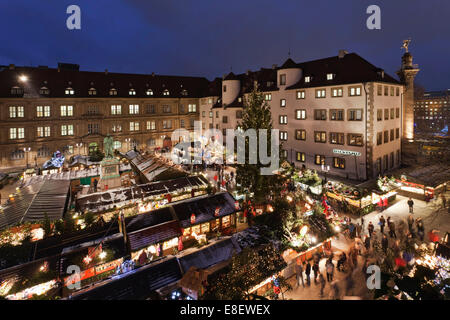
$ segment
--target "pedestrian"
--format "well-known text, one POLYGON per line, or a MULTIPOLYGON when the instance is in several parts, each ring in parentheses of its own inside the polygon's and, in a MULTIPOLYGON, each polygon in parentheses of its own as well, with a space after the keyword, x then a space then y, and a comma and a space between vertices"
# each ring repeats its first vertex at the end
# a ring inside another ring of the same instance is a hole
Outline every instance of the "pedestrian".
POLYGON ((384 233, 384 229, 386 222, 386 221, 384 217, 385 216, 381 216, 379 219, 379 223, 381 232, 382 234, 384 233))
POLYGON ((323 293, 325 286, 326 283, 324 278, 322 274, 320 272, 319 278, 320 286, 321 284, 320 291, 320 296, 323 297, 323 293))
POLYGON ((391 238, 397 238, 396 235, 395 228, 395 224, 392 220, 388 226, 389 228, 389 233, 391 238))
POLYGON ((365 223, 363 216, 361 216, 361 226, 364 231, 364 221, 365 223))
POLYGON ((413 214, 413 207, 414 203, 411 197, 410 197, 407 203, 409 207, 409 213, 413 214))
POLYGON ((412 215, 410 214, 408 218, 408 228, 410 233, 413 233, 413 229, 414 219, 412 215))
POLYGON ((421 218, 420 218, 416 220, 417 233, 419 237, 422 242, 424 241, 424 235, 425 235, 423 222, 422 222, 421 218))
POLYGON ((297 278, 297 282, 298 288, 300 285, 300 280, 301 282, 303 287, 305 287, 303 275, 303 262, 298 262, 296 266, 297 270, 296 271, 297 278))
POLYGON ((388 239, 386 235, 384 233, 381 241, 382 247, 383 252, 386 254, 387 254, 388 243, 388 239))
POLYGON ((331 258, 327 260, 326 265, 327 281, 330 282, 333 280, 334 270, 334 265, 331 258))
POLYGON ((365 238, 364 243, 366 251, 367 253, 370 249, 370 237, 366 235, 365 238))
POLYGON ((368 227, 369 236, 372 237, 372 235, 374 231, 374 227, 371 221, 370 220, 368 227))
POLYGON ((361 238, 362 232, 362 228, 361 224, 357 223, 356 227, 357 237, 360 238, 361 238))
POLYGON ((319 265, 318 263, 314 263, 312 269, 313 269, 314 277, 314 283, 317 284, 317 277, 319 274, 319 265))
POLYGON ((309 261, 307 261, 306 264, 305 273, 307 281, 307 285, 310 286, 310 278, 311 266, 309 261))

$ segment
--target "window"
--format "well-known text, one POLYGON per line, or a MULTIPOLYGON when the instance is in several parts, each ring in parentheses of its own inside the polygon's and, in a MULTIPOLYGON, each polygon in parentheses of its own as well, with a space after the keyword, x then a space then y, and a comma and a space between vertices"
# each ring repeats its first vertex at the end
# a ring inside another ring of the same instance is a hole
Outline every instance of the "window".
POLYGON ((316 92, 316 98, 325 98, 326 96, 326 90, 324 89, 318 89, 314 92, 316 92))
POLYGON ((333 80, 334 76, 334 74, 332 73, 328 73, 327 76, 327 80, 333 80))
POLYGON ((344 145, 345 141, 344 140, 344 133, 339 133, 331 132, 330 135, 330 142, 331 144, 335 144, 344 145))
POLYGON ((68 95, 74 95, 74 89, 70 87, 69 87, 65 89, 65 94, 68 95))
POLYGON ((377 121, 382 121, 382 117, 383 111, 382 109, 377 109, 377 121))
POLYGON ((286 85, 286 74, 280 74, 280 85, 286 85))
POLYGON ((388 96, 389 87, 388 86, 384 86, 384 96, 388 96))
POLYGON ((296 98, 299 99, 305 99, 305 92, 304 90, 300 90, 296 92, 296 98))
POLYGON ((88 109, 87 114, 90 115, 97 115, 99 114, 99 110, 98 106, 88 106, 88 109))
POLYGON ((118 95, 117 94, 117 90, 115 88, 111 88, 109 91, 109 95, 114 96, 118 95))
POLYGON ((50 93, 50 91, 47 87, 43 86, 45 87, 41 87, 39 93, 42 95, 49 95, 50 93))
POLYGON ((318 110, 314 110, 314 119, 317 120, 326 120, 326 109, 316 109, 318 110))
POLYGON ((361 121, 362 119, 362 109, 350 109, 349 111, 349 115, 348 120, 351 121, 361 121))
POLYGON ((393 141, 395 138, 394 129, 391 129, 390 132, 390 141, 393 141))
POLYGON ((188 91, 185 89, 184 88, 181 92, 182 97, 183 96, 187 96, 188 95, 188 91))
POLYGON ((14 95, 22 95, 24 92, 23 88, 17 87, 12 87, 11 90, 11 94, 14 95))
POLYGON ((296 119, 299 120, 305 120, 306 118, 306 110, 304 109, 300 109, 296 110, 296 119))
POLYGON ((49 157, 51 154, 51 153, 48 147, 47 146, 43 146, 43 147, 38 149, 37 153, 37 157, 41 158, 45 157, 49 157))
POLYGON ((223 92, 224 92, 228 91, 225 89, 227 89, 226 85, 223 85, 223 92))
POLYGON ((60 108, 61 115, 62 117, 69 116, 73 116, 73 106, 71 105, 61 105, 60 108))
POLYGON ((9 133, 9 139, 23 139, 24 137, 24 128, 10 128, 9 133))
POLYGON ((390 110, 390 119, 394 119, 395 117, 395 110, 396 109, 392 108, 390 110))
POLYGON ((168 129, 172 128, 172 120, 164 120, 163 123, 163 129, 168 129))
POLYGON ((280 107, 286 107, 286 99, 280 99, 280 107))
POLYGON ((394 96, 394 87, 390 87, 390 96, 394 96))
POLYGON ((359 86, 355 87, 349 87, 349 96, 360 96, 361 94, 361 87, 359 86))
POLYGON ((381 145, 383 141, 383 134, 382 132, 378 132, 377 135, 377 145, 381 145))
POLYGON ((382 95, 382 85, 377 85, 377 95, 380 96, 382 95))
POLYGON ((282 124, 287 124, 287 115, 280 115, 279 118, 279 123, 282 124))
POLYGON ((305 153, 303 152, 296 152, 296 161, 301 162, 305 162, 305 153))
POLYGON ((228 123, 228 117, 227 116, 223 116, 222 118, 222 122, 224 123, 228 123))
POLYGON ((348 136, 348 145, 353 146, 363 146, 363 135, 361 134, 357 134, 349 133, 348 136))
POLYGON ((271 101, 272 99, 272 95, 269 93, 264 95, 266 101, 271 101))
POLYGON ((345 160, 344 158, 334 157, 333 158, 333 167, 336 168, 341 169, 345 169, 345 160))
POLYGON ((243 113, 241 110, 237 110, 239 111, 236 111, 236 119, 242 119, 243 113))
POLYGON ((314 138, 315 142, 322 143, 326 143, 326 132, 319 131, 315 131, 314 136, 314 138))
POLYGON ((164 97, 165 96, 169 96, 170 95, 169 90, 165 89, 163 92, 164 97))
POLYGON ((94 88, 90 88, 88 91, 88 95, 96 95, 97 93, 96 89, 94 88))
POLYGON ((37 113, 37 117, 50 117, 50 106, 38 106, 36 107, 37 113))
POLYGON ((295 132, 295 136, 296 140, 306 140, 306 130, 302 129, 296 129, 295 132))
POLYGON ((209 118, 213 118, 213 113, 211 110, 209 113, 209 118))
POLYGON ((11 159, 14 160, 19 160, 24 158, 24 155, 26 153, 22 150, 17 150, 11 153, 11 159))
POLYGON ((309 83, 311 81, 311 77, 309 76, 305 76, 304 81, 306 82, 304 83, 309 83))
POLYGON ((384 118, 385 120, 389 120, 389 109, 385 109, 384 112, 384 118))
POLYGON ((390 168, 393 168, 394 166, 394 154, 392 151, 390 154, 390 168))
POLYGON ((333 88, 331 89, 332 95, 332 97, 342 97, 343 95, 343 88, 341 87, 339 88, 333 88))
POLYGON ((146 125, 147 130, 156 130, 156 121, 148 121, 147 120, 146 125))
POLYGON ((120 132, 122 132, 122 128, 121 124, 114 124, 112 127, 112 131, 115 133, 120 132))
POLYGON ((98 134, 99 132, 99 124, 97 123, 89 123, 88 126, 88 134, 98 134))
POLYGON ((216 111, 216 118, 219 118, 219 113, 220 112, 216 111))
POLYGON ((73 125, 62 125, 61 128, 61 134, 62 136, 73 135, 74 133, 73 129, 73 125))
POLYGON ((396 128, 396 139, 399 139, 399 128, 396 128))
POLYGON ((317 155, 316 153, 315 157, 315 161, 313 162, 317 165, 320 165, 325 164, 325 156, 321 155, 317 155))
POLYGON ((135 104, 131 104, 130 106, 129 104, 129 114, 139 114, 139 105, 135 104))
POLYGON ((120 149, 122 145, 120 141, 114 141, 113 144, 113 148, 116 149, 120 149))
POLYGON ((389 132, 388 131, 384 131, 384 143, 388 143, 389 141, 389 132))
POLYGON ((400 108, 396 108, 396 118, 399 118, 400 114, 400 108))
POLYGON ((331 109, 330 112, 330 120, 333 120, 340 121, 344 120, 344 110, 342 109, 331 109))
POLYGON ((190 120, 190 127, 194 127, 194 124, 195 120, 196 119, 192 118, 190 120))
POLYGON ((156 113, 156 109, 155 105, 146 105, 145 108, 145 112, 148 114, 154 114, 156 113))
POLYGON ((111 115, 120 115, 122 114, 121 109, 121 105, 111 105, 111 115))
POLYGON ((287 131, 280 131, 280 140, 283 141, 287 141, 288 137, 288 135, 287 131))
POLYGON ((153 138, 151 138, 147 140, 148 147, 149 146, 155 146, 156 144, 156 140, 153 138))
POLYGON ((129 123, 129 127, 130 129, 128 130, 133 131, 139 131, 139 122, 135 121, 133 121, 129 123))
POLYGON ((135 89, 130 89, 129 91, 129 95, 136 95, 136 93, 135 89))
POLYGON ((171 106, 169 105, 165 105, 161 106, 163 107, 163 113, 171 113, 171 106))
POLYGON ((400 91, 398 86, 396 89, 396 96, 399 96, 399 91, 400 91))
POLYGON ((10 106, 9 109, 9 117, 12 118, 23 118, 24 116, 24 107, 22 106, 10 106))
POLYGON ((196 104, 189 104, 188 107, 188 111, 189 113, 196 112, 196 104))
POLYGON ((149 89, 146 90, 146 95, 151 96, 153 95, 153 90, 149 89))

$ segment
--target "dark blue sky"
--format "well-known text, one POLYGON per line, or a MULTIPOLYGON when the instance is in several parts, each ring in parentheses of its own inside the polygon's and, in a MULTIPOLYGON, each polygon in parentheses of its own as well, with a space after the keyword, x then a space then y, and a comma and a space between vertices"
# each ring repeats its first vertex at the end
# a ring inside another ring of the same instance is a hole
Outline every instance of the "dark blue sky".
POLYGON ((337 55, 339 48, 358 53, 369 61, 393 75, 400 65, 402 40, 411 37, 412 41, 410 50, 421 70, 416 80, 428 90, 450 88, 450 1, 446 0, 271 0, 49 0, 0 0, 0 64, 56 66, 57 62, 79 63, 82 70, 102 71, 107 68, 110 72, 130 72, 204 76, 210 79, 232 71, 238 73, 284 63, 290 47, 292 58, 297 62, 337 55), (371 3, 381 6, 381 30, 367 30, 366 25, 366 9, 371 3), (67 30, 66 25, 66 9, 71 3, 81 7, 81 30, 67 30))

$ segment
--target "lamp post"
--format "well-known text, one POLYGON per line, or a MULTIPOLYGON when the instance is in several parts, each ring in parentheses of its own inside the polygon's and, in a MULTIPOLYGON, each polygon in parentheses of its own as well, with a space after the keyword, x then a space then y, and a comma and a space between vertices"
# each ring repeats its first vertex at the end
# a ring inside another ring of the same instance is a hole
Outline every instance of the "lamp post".
POLYGON ((80 155, 80 147, 84 146, 83 145, 83 143, 76 143, 76 147, 78 148, 78 155, 80 155))
POLYGON ((127 144, 127 153, 130 149, 130 144, 131 138, 126 138, 125 140, 127 144))
POLYGON ((29 153, 31 149, 29 146, 28 148, 26 147, 22 150, 25 152, 26 160, 26 168, 28 169, 29 166, 28 161, 28 153, 29 153))
POLYGON ((327 174, 330 169, 330 166, 328 165, 325 166, 323 163, 321 166, 321 168, 324 173, 325 183, 327 183, 327 174))

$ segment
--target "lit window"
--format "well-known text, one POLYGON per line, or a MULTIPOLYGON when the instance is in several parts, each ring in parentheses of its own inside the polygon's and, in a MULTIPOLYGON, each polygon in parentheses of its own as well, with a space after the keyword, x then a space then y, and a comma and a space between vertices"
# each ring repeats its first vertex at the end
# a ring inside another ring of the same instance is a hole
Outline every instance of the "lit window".
POLYGON ((62 105, 60 106, 61 116, 65 117, 63 116, 73 116, 73 106, 71 105, 62 105))
POLYGON ((136 95, 136 91, 134 89, 130 89, 129 91, 129 95, 136 95))
POLYGON ((189 104, 188 107, 188 112, 196 112, 196 104, 189 104))
POLYGON ((311 81, 311 77, 309 76, 305 76, 304 81, 306 82, 304 83, 309 83, 311 81))
POLYGON ((130 131, 139 131, 139 122, 131 122, 129 123, 130 125, 130 131))
POLYGON ((306 110, 304 109, 300 109, 296 110, 296 119, 298 120, 302 120, 306 119, 306 110))
POLYGON ((96 95, 97 93, 96 89, 94 88, 90 88, 88 91, 88 95, 96 95))
POLYGON ((341 88, 332 88, 332 97, 342 97, 343 95, 343 89, 341 88))
POLYGON ((65 94, 68 95, 74 95, 74 89, 70 87, 69 87, 65 89, 65 94))
POLYGON ((333 80, 334 76, 334 74, 330 73, 328 73, 327 76, 327 80, 333 80))
POLYGON ((153 95, 153 91, 150 89, 149 88, 146 92, 146 95, 150 95, 149 96, 153 95))
POLYGON ((133 105, 129 105, 129 114, 139 114, 139 105, 135 104, 133 105))
POLYGON ((42 95, 48 95, 50 94, 50 90, 46 87, 41 87, 40 90, 39 94, 40 93, 42 95))
POLYGON ((285 131, 280 131, 280 140, 283 141, 287 141, 288 137, 288 133, 285 131))
POLYGON ((317 90, 316 91, 316 98, 325 98, 326 96, 326 90, 324 89, 319 89, 317 90))
POLYGON ((280 106, 282 107, 286 107, 286 99, 280 99, 280 106))
POLYGON ((296 94, 296 98, 299 99, 305 99, 305 91, 303 90, 299 90, 301 91, 297 91, 296 94))
POLYGON ((147 120, 146 125, 147 130, 156 130, 156 121, 148 121, 147 120))
POLYGON ((296 160, 299 162, 305 162, 305 153, 303 152, 296 152, 296 160))
POLYGON ((73 125, 62 125, 61 128, 61 135, 63 136, 72 135, 74 134, 73 129, 73 125))
POLYGON ((280 115, 279 118, 279 123, 282 124, 287 124, 287 115, 280 115))
POLYGON ((109 91, 109 95, 114 96, 112 95, 117 95, 117 90, 113 88, 112 87, 109 91))
POLYGON ((264 94, 266 95, 264 96, 266 101, 271 101, 272 100, 272 96, 269 92, 268 94, 264 94))
POLYGON ((350 87, 349 90, 349 95, 352 96, 360 96, 361 94, 361 87, 357 86, 359 87, 350 87))
POLYGON ((121 115, 121 105, 111 105, 111 115, 121 115))
POLYGON ((170 92, 169 94, 169 90, 165 89, 163 92, 164 97, 165 96, 169 96, 170 92))

